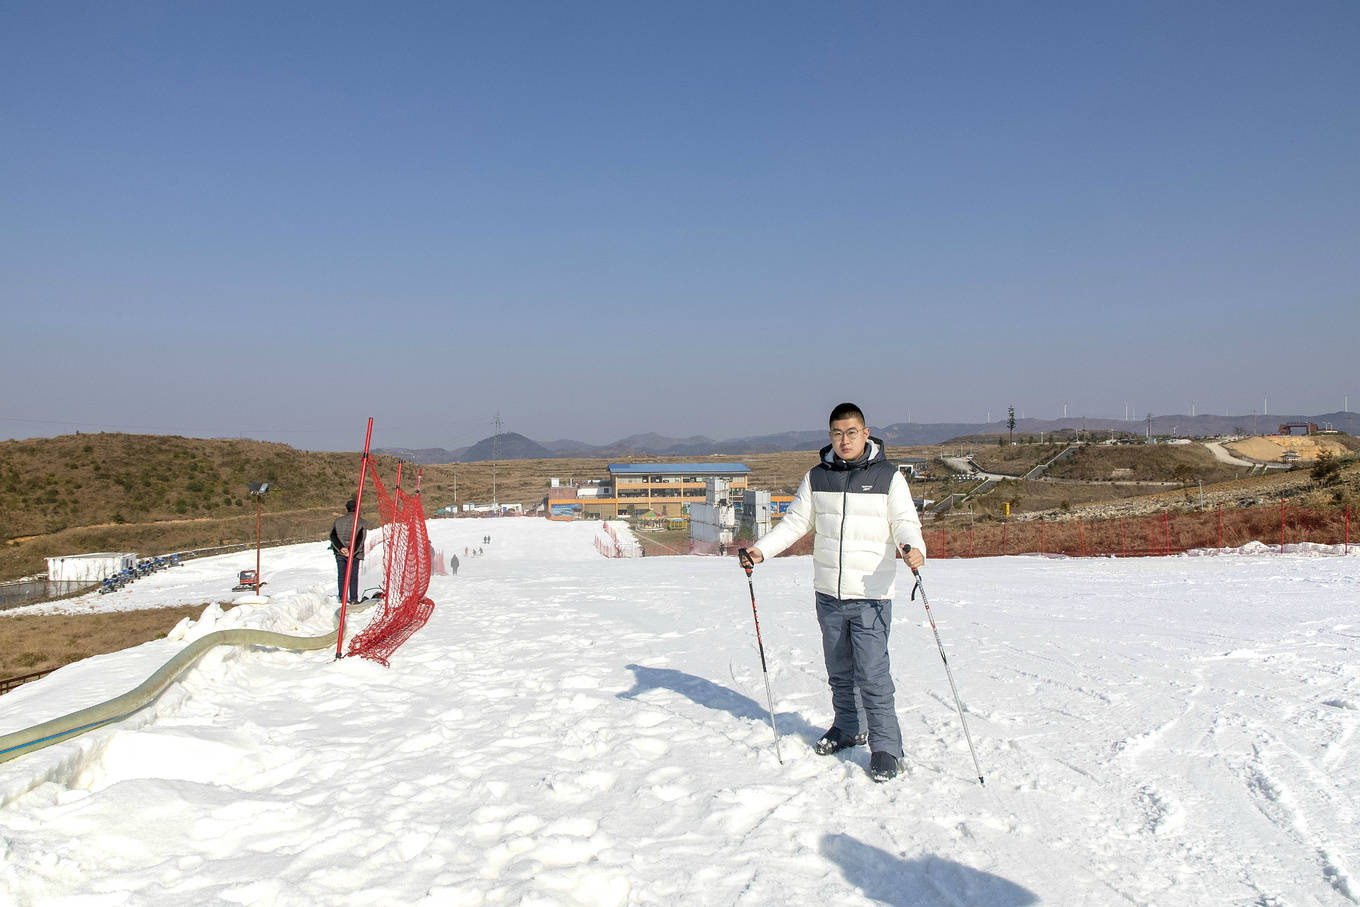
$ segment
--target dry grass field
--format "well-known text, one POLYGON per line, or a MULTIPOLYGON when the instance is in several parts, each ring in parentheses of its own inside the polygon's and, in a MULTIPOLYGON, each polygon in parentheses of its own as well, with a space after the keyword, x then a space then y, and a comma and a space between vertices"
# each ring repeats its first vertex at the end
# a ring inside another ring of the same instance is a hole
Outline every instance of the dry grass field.
POLYGON ((988 444, 965 444, 949 445, 944 448, 946 454, 952 456, 973 456, 976 463, 986 472, 1016 476, 1023 475, 1035 466, 1052 459, 1064 450, 1067 444, 1021 444, 1000 446, 994 443, 988 444))
POLYGON ((139 611, 114 612, 82 615, 0 615, 0 679, 53 669, 98 654, 122 650, 165 635, 184 617, 199 617, 207 603, 201 605, 139 611))
POLYGON ((1047 473, 1049 477, 1097 482, 1110 480, 1203 482, 1207 483, 1232 480, 1245 474, 1248 468, 1222 463, 1200 443, 1178 445, 1092 445, 1080 448, 1075 454, 1056 463, 1047 473))
POLYGON ((1164 492, 1166 488, 1160 485, 1128 485, 1061 483, 1056 482, 1011 480, 1002 482, 990 493, 975 500, 971 512, 966 506, 938 519, 951 524, 959 522, 967 523, 970 519, 999 520, 1003 518, 1003 503, 1009 503, 1012 516, 1028 511, 1065 510, 1090 504, 1164 492))
POLYGON ((685 530, 672 530, 639 532, 634 533, 646 557, 685 555, 689 554, 689 531, 685 530))

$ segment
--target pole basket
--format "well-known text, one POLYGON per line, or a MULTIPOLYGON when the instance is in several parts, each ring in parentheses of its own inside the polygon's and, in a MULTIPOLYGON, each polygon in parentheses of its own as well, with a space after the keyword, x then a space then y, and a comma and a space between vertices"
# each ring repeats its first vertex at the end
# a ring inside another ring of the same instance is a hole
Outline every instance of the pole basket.
POLYGON ((347 654, 362 656, 388 666, 391 655, 428 621, 436 604, 426 596, 431 576, 431 552, 426 523, 419 495, 408 495, 399 488, 390 494, 381 481, 375 469, 370 474, 374 485, 382 527, 385 594, 368 626, 351 640, 347 654))

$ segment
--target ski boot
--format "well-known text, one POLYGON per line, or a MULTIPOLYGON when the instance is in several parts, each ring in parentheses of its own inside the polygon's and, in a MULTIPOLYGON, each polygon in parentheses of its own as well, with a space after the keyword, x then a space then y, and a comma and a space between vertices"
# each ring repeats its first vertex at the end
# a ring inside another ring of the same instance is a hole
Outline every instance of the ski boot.
POLYGON ((845 749, 867 744, 868 736, 864 731, 854 735, 850 735, 833 726, 815 743, 815 752, 820 755, 830 755, 845 749))

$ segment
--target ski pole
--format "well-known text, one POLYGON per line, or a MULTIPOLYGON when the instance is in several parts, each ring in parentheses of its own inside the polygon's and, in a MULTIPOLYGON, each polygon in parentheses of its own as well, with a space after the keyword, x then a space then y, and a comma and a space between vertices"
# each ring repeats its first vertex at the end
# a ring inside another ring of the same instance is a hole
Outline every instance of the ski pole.
MULTIPOLYGON (((911 594, 913 601, 918 590, 919 590, 945 669, 965 736, 980 784, 985 786, 985 782, 961 705, 960 699, 938 630, 926 594, 922 579, 918 569, 908 565, 915 578, 915 585, 911 594)), ((911 546, 898 544, 904 561, 911 546)))
POLYGON ((755 631, 764 679, 777 759, 782 766, 782 756, 779 749, 779 737, 775 717, 775 712, 763 645, 761 638, 752 577, 753 568, 754 564, 746 553, 746 548, 741 548, 739 554, 739 561, 747 576, 750 593, 755 631))

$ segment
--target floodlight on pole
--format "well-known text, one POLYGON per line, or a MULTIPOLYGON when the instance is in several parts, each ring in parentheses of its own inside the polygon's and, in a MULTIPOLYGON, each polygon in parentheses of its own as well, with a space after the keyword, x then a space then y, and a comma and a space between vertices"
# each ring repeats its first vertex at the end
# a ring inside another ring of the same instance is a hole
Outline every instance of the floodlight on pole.
POLYGON ((255 593, 258 598, 260 593, 261 577, 260 571, 261 563, 261 520, 262 498, 270 489, 270 482, 258 482, 256 483, 248 483, 248 493, 256 498, 257 504, 257 568, 255 574, 255 593))

